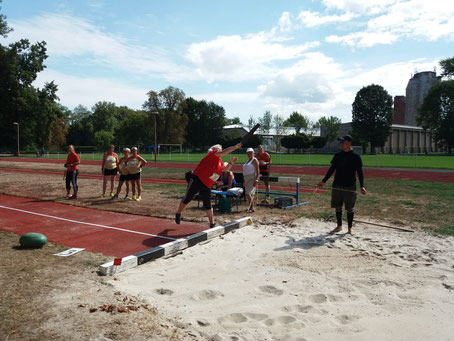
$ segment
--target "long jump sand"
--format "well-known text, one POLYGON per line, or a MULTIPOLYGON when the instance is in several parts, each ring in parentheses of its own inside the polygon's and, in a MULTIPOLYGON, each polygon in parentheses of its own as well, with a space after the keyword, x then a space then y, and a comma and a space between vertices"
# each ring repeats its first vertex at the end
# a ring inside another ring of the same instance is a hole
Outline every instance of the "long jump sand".
POLYGON ((199 339, 224 340, 454 340, 454 237, 440 238, 418 231, 412 234, 361 225, 356 226, 357 236, 341 234, 333 236, 326 235, 332 224, 300 218, 290 226, 275 225, 248 227, 186 251, 177 257, 154 262, 118 275, 118 281, 110 281, 116 289, 144 298, 170 317, 175 317, 188 335, 193 334, 199 339))

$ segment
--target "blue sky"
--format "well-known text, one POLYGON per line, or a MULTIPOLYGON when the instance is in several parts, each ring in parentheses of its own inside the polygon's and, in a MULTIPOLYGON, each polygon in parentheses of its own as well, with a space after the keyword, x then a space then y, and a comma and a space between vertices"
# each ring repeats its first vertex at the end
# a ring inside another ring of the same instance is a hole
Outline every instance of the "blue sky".
POLYGON ((223 106, 228 117, 239 116, 245 124, 251 114, 258 118, 267 109, 286 118, 295 110, 315 120, 324 115, 338 116, 345 122, 351 121, 351 104, 357 91, 362 87, 373 83, 383 85, 392 96, 405 94, 407 81, 415 71, 432 71, 440 59, 454 57, 454 1, 440 0, 368 0, 258 1, 165 1, 137 0, 130 2, 113 0, 101 1, 4 0, 1 4, 3 13, 14 30, 3 43, 29 38, 32 42, 46 40, 48 49, 47 69, 39 75, 36 85, 53 80, 58 84, 61 103, 71 109, 80 104, 90 107, 97 101, 105 100, 137 109, 141 107, 149 90, 158 91, 170 85, 180 88, 189 96, 214 102, 223 106))

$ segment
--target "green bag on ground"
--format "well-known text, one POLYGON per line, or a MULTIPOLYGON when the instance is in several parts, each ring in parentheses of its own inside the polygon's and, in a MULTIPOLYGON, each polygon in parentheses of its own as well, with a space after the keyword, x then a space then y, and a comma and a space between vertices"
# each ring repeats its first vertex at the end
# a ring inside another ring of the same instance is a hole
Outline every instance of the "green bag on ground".
POLYGON ((231 211, 231 203, 229 199, 224 195, 220 195, 219 198, 219 207, 218 205, 219 212, 226 213, 230 213, 231 211))

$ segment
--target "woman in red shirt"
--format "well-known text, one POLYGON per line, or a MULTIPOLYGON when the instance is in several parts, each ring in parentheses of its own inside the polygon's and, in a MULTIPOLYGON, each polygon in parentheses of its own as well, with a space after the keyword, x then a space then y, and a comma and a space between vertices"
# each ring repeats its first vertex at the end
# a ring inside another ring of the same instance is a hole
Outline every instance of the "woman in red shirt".
POLYGON ((77 199, 78 185, 77 186, 78 167, 79 163, 80 165, 80 160, 79 156, 75 153, 73 145, 68 145, 68 154, 66 162, 64 166, 66 169, 66 174, 65 174, 67 194, 66 197, 68 199, 77 199), (73 188, 73 195, 70 194, 71 188, 71 183, 73 188))
POLYGON ((214 228, 215 224, 213 220, 213 212, 211 204, 211 187, 218 179, 224 170, 230 170, 234 162, 238 160, 234 156, 225 167, 221 157, 241 148, 241 143, 234 146, 229 147, 223 150, 221 145, 215 145, 210 148, 207 155, 202 159, 193 172, 189 181, 185 196, 181 201, 175 216, 175 222, 180 225, 181 214, 184 209, 197 193, 199 193, 210 224, 210 228, 214 228))

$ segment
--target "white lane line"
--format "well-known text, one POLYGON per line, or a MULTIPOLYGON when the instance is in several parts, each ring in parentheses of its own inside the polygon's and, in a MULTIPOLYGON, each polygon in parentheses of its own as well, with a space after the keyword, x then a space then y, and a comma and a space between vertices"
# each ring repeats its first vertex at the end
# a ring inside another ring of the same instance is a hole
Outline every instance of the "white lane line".
POLYGON ((146 233, 145 232, 135 231, 130 230, 116 227, 109 226, 98 224, 84 222, 75 220, 58 217, 40 213, 24 210, 0 205, 0 208, 16 211, 29 214, 45 217, 68 222, 86 225, 99 227, 107 229, 111 229, 120 231, 149 236, 153 237, 157 237, 174 241, 178 239, 176 238, 175 238, 146 233))

